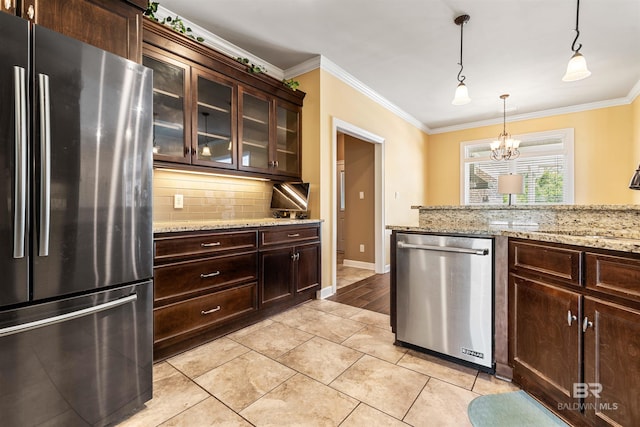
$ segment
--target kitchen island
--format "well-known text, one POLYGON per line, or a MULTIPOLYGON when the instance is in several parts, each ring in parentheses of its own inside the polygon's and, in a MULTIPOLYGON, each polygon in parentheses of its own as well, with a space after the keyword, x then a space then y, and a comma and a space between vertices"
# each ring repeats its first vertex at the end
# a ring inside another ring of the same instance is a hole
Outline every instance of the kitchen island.
POLYGON ((494 332, 496 374, 513 380, 571 423, 582 425, 635 425, 640 419, 639 407, 635 404, 640 387, 633 379, 640 377, 640 362, 637 356, 640 352, 640 207, 636 206, 491 206, 487 207, 435 206, 414 206, 421 211, 417 227, 388 226, 392 231, 392 324, 393 318, 395 236, 400 232, 435 234, 490 236, 494 238, 494 332), (590 387, 585 393, 576 393, 576 385, 590 387))

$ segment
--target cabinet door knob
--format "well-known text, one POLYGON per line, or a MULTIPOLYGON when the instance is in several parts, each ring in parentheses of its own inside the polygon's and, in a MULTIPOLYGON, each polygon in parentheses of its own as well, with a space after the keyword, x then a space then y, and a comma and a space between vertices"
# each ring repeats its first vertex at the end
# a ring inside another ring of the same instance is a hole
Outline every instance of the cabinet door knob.
POLYGON ((567 321, 569 326, 571 326, 573 321, 576 321, 577 319, 577 317, 576 316, 572 314, 571 310, 568 310, 567 317, 567 321))
POLYGON ((216 271, 211 273, 206 273, 200 274, 200 277, 203 279, 217 276, 221 274, 220 271, 216 271))
POLYGON ((209 310, 204 311, 206 310, 201 311, 201 315, 207 315, 218 311, 221 310, 221 306, 218 306, 214 308, 209 310))
POLYGON ((35 15, 35 10, 33 5, 29 5, 28 9, 27 10, 27 15, 30 20, 33 20, 35 15))
POLYGON ((587 316, 584 317, 582 328, 583 332, 587 332, 586 331, 589 327, 593 327, 593 322, 589 321, 587 316))

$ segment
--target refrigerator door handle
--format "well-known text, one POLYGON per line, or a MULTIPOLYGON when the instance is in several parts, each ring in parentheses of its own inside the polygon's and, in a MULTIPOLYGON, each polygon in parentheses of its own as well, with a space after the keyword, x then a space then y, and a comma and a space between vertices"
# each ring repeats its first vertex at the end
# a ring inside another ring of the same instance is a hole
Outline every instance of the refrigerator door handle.
POLYGON ((39 88, 40 118, 40 145, 41 159, 40 170, 41 174, 40 181, 40 186, 39 241, 39 251, 38 255, 42 257, 48 256, 49 252, 50 216, 50 155, 50 101, 49 76, 45 74, 38 74, 39 88))
POLYGON ((25 69, 18 66, 14 66, 14 97, 15 119, 15 154, 14 199, 14 245, 13 258, 23 258, 25 254, 26 207, 26 162, 27 126, 26 103, 26 86, 25 69))
POLYGON ((90 315, 124 305, 133 302, 137 301, 137 294, 133 294, 128 296, 95 306, 90 307, 60 315, 35 321, 0 329, 0 338, 3 337, 44 327, 74 319, 90 315))

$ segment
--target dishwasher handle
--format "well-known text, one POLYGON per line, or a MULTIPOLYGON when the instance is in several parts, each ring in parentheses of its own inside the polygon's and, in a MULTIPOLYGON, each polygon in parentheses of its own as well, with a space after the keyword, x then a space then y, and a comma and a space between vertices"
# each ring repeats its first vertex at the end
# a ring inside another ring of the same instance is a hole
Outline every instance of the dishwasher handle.
POLYGON ((485 256, 489 254, 489 249, 477 249, 463 248, 444 246, 423 245, 407 243, 402 241, 397 241, 397 247, 401 249, 415 249, 431 251, 440 252, 447 252, 467 254, 485 256))

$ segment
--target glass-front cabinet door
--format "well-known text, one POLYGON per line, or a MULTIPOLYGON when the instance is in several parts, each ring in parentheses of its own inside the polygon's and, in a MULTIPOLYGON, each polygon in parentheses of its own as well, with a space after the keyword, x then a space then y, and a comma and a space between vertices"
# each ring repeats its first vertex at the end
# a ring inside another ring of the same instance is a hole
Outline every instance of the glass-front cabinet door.
POLYGON ((192 162, 196 164, 235 169, 237 164, 236 160, 235 115, 236 108, 235 101, 235 87, 233 83, 221 76, 201 71, 193 68, 193 84, 196 95, 193 108, 194 120, 192 144, 192 162))
POLYGON ((245 88, 239 87, 239 112, 238 127, 239 137, 238 141, 239 153, 239 169, 243 170, 264 172, 269 170, 274 164, 270 156, 271 111, 272 101, 268 97, 256 92, 255 93, 245 88))
POLYGON ((278 101, 276 108, 276 118, 277 122, 276 131, 276 141, 274 158, 275 160, 275 168, 278 174, 293 176, 300 176, 300 107, 288 104, 278 101))
POLYGON ((185 119, 185 114, 188 98, 189 67, 163 55, 156 55, 149 51, 143 57, 143 65, 153 69, 153 147, 154 159, 185 163, 190 163, 189 152, 185 137, 189 135, 190 121, 185 119))

